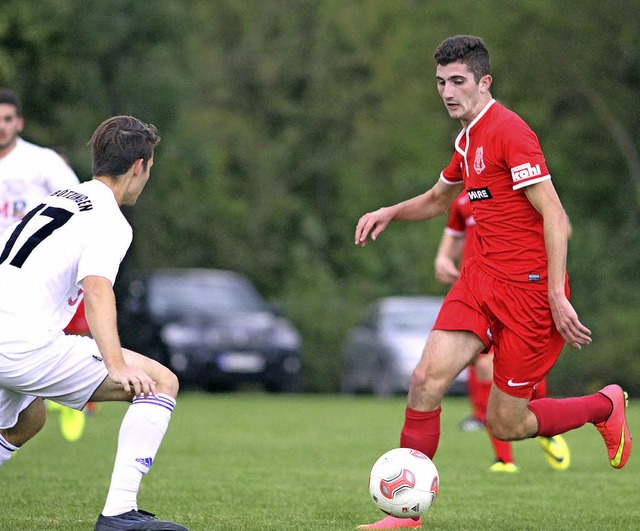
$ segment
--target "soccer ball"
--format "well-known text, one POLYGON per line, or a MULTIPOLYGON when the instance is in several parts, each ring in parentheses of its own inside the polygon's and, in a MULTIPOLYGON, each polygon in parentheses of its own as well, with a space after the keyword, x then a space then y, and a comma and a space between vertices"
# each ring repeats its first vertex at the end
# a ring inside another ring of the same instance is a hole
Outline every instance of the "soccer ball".
POLYGON ((439 489, 439 474, 433 462, 424 454, 416 450, 405 448, 396 448, 385 453, 374 463, 369 478, 369 489, 371 497, 379 509, 388 514, 402 518, 409 518, 418 516, 431 507, 437 497, 439 489))

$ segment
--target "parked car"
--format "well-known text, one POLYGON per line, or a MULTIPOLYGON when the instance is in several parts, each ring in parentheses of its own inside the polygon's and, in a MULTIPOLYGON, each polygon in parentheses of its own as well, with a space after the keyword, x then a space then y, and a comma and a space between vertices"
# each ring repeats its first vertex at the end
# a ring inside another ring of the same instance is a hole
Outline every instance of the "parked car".
POLYGON ((263 385, 266 390, 276 392, 296 392, 301 389, 302 377, 300 354, 301 340, 298 332, 291 323, 266 302, 247 278, 234 271, 206 269, 161 269, 146 272, 140 271, 129 272, 116 282, 119 329, 123 346, 158 360, 172 369, 183 383, 194 383, 210 390, 231 390, 244 383, 255 382, 263 385))
MULTIPOLYGON (((342 391, 346 393, 372 393, 380 395, 404 394, 408 391, 411 373, 420 359, 425 342, 432 328, 443 301, 443 297, 427 296, 397 296, 378 299, 367 308, 361 321, 348 333, 344 351, 344 369, 342 381, 342 391)), ((466 392, 466 370, 456 379, 449 392, 459 394, 466 392)))

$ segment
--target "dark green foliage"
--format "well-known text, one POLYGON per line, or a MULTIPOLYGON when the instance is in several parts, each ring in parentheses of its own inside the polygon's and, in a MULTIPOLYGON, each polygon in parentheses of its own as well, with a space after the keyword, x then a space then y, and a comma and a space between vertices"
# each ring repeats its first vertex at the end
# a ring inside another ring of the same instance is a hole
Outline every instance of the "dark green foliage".
POLYGON ((538 133, 558 190, 574 227, 569 260, 574 302, 582 321, 594 331, 594 344, 580 353, 567 349, 553 375, 553 389, 563 392, 591 389, 601 381, 618 380, 640 393, 640 339, 635 325, 640 304, 639 273, 640 124, 637 103, 640 90, 640 42, 636 2, 587 0, 577 5, 551 0, 509 6, 495 0, 480 3, 463 0, 451 5, 411 0, 357 2, 342 0, 188 0, 112 1, 60 0, 41 2, 5 1, 0 12, 0 85, 14 87, 24 95, 28 139, 65 149, 83 179, 91 174, 86 142, 97 124, 112 113, 131 113, 159 126, 162 136, 151 183, 136 208, 127 212, 136 229, 136 241, 125 266, 199 266, 237 269, 249 275, 270 298, 277 299, 303 332, 309 390, 334 390, 338 386, 341 345, 346 331, 373 297, 395 293, 445 293, 433 278, 433 260, 444 221, 391 226, 379 241, 362 249, 353 244, 354 225, 364 212, 410 197, 430 187, 451 156, 451 141, 460 126, 448 118, 435 89, 433 51, 440 40, 457 33, 482 34, 493 54, 494 96, 522 115, 538 133))

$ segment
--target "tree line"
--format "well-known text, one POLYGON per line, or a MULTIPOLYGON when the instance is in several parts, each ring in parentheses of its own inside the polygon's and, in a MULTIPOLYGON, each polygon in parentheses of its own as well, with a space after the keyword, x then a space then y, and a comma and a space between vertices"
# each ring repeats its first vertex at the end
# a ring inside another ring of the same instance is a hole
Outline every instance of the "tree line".
POLYGON ((308 390, 335 391, 339 387, 341 351, 346 332, 373 298, 391 294, 444 294, 447 290, 433 279, 433 260, 445 219, 418 224, 392 224, 378 242, 363 249, 353 245, 354 226, 362 213, 413 196, 431 186, 450 159, 452 141, 461 126, 448 118, 435 88, 434 48, 446 37, 467 32, 483 36, 492 54, 495 97, 523 116, 538 134, 557 189, 573 224, 568 263, 575 306, 583 322, 593 331, 594 343, 580 352, 567 348, 549 379, 554 395, 597 390, 603 382, 614 381, 640 393, 640 335, 637 324, 639 302, 640 122, 637 104, 640 88, 638 1, 564 3, 559 0, 514 3, 462 0, 450 5, 414 0, 211 0, 110 0, 56 0, 32 2, 5 0, 0 15, 0 85, 16 89, 24 99, 27 139, 64 150, 82 180, 90 177, 90 158, 86 143, 97 124, 111 114, 132 114, 159 127, 163 140, 157 151, 152 180, 135 209, 126 212, 135 229, 135 241, 124 267, 193 266, 235 269, 248 275, 269 298, 276 299, 302 332, 308 390))

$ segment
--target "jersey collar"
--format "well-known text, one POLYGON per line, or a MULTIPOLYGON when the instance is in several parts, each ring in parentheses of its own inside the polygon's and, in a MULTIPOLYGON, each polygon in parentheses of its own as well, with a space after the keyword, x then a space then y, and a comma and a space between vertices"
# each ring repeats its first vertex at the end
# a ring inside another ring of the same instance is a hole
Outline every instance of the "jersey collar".
POLYGON ((457 152, 458 152, 466 158, 466 155, 469 142, 469 132, 472 127, 483 117, 490 108, 496 101, 495 99, 491 99, 487 104, 467 127, 463 128, 458 135, 455 141, 455 148, 457 152), (466 138, 466 145, 463 150, 460 146, 460 141, 464 135, 466 138))

